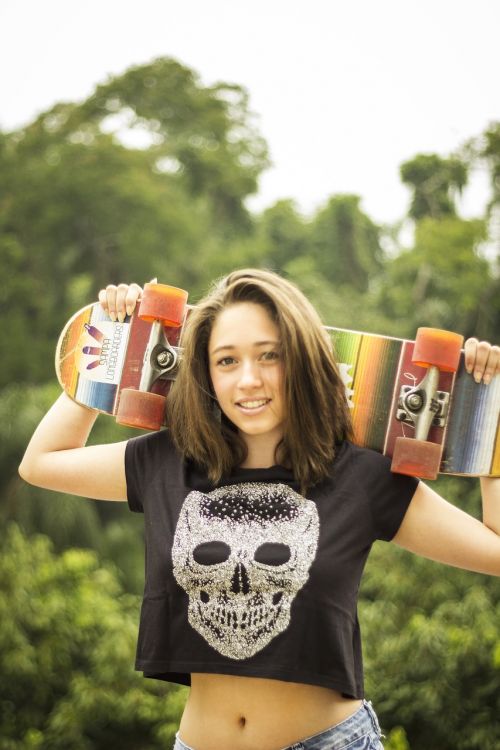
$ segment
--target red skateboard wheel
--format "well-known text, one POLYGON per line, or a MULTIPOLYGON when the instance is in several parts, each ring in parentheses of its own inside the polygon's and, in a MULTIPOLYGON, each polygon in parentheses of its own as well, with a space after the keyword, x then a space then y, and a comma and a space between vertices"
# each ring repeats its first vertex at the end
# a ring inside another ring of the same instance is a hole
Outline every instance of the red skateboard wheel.
POLYGON ((141 319, 151 323, 158 319, 164 325, 170 327, 179 327, 183 321, 188 294, 185 290, 167 285, 147 283, 145 284, 138 314, 141 319))
POLYGON ((414 350, 412 360, 417 365, 424 367, 437 366, 442 372, 455 372, 458 367, 461 349, 463 345, 463 336, 453 332, 432 328, 419 328, 417 332, 414 350))
POLYGON ((391 469, 393 472, 418 477, 424 479, 436 479, 440 468, 442 453, 442 446, 436 443, 404 437, 398 437, 396 440, 393 455, 391 469))
POLYGON ((165 409, 165 397, 161 395, 153 393, 141 391, 132 388, 122 389, 115 421, 119 424, 150 430, 158 430, 162 427, 165 409))

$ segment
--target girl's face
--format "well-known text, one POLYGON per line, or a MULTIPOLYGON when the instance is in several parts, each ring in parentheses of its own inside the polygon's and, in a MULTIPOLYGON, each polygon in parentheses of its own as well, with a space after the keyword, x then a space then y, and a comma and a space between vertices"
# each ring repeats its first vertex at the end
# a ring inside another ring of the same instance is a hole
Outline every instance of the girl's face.
POLYGON ((222 411, 236 427, 247 445, 250 459, 252 452, 268 463, 273 463, 275 450, 283 435, 284 411, 283 363, 281 356, 281 342, 278 328, 264 307, 256 303, 240 302, 224 309, 218 316, 213 325, 208 345, 210 375, 217 400, 222 411))

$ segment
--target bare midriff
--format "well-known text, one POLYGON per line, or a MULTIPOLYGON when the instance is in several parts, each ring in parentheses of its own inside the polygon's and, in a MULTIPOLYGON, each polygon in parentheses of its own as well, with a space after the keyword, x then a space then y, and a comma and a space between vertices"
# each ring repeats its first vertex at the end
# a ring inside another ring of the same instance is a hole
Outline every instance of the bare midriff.
POLYGON ((322 687, 260 678, 205 674, 192 674, 190 694, 185 707, 179 730, 180 740, 195 750, 279 750, 301 740, 319 733, 343 721, 357 711, 361 704, 362 700, 346 698, 336 691, 322 687))

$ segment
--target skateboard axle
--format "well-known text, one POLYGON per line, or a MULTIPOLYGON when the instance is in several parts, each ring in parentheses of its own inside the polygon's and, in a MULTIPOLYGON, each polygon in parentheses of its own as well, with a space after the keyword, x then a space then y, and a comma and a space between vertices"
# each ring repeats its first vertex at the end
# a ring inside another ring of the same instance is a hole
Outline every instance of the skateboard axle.
POLYGON ((169 349, 167 350, 161 350, 157 355, 157 363, 160 368, 164 371, 168 371, 176 365, 177 361, 177 354, 173 350, 169 349))

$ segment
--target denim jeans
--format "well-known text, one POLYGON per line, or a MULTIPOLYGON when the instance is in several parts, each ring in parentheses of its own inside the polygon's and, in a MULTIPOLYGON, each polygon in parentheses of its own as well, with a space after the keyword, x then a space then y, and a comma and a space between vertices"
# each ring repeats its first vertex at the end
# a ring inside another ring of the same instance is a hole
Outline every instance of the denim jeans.
MULTIPOLYGON (((381 741, 381 733, 377 717, 370 702, 363 700, 363 705, 354 714, 338 724, 318 734, 301 740, 282 750, 384 750, 381 741)), ((177 735, 173 750, 197 750, 184 744, 177 735)))

